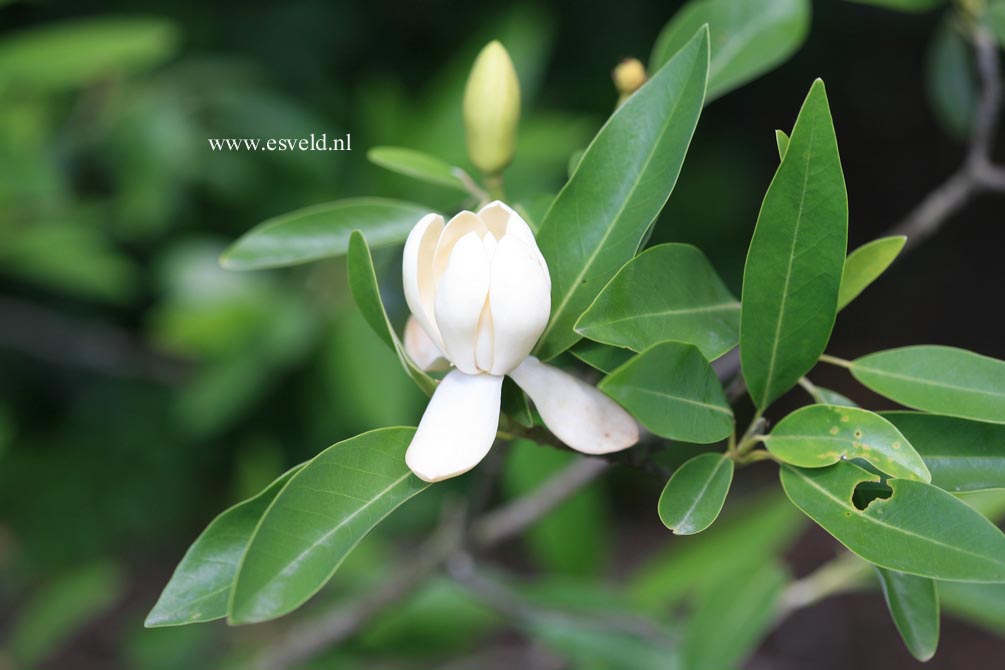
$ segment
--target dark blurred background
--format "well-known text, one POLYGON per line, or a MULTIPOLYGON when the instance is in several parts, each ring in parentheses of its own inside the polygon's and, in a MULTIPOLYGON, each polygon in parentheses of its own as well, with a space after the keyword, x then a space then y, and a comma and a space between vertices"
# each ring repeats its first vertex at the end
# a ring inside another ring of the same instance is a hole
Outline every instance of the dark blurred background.
MULTIPOLYGON (((617 100, 608 72, 624 56, 645 57, 678 2, 366 2, 0 2, 0 668, 215 668, 231 662, 288 623, 233 631, 220 624, 145 631, 141 622, 188 544, 214 515, 335 441, 378 426, 416 423, 424 401, 354 310, 339 259, 283 271, 227 273, 215 261, 226 244, 258 222, 293 209, 346 196, 374 194, 414 200, 448 211, 459 203, 449 191, 417 184, 366 163, 368 146, 412 146, 467 166, 459 124, 461 88, 474 54, 487 40, 500 37, 515 57, 524 89, 524 120, 510 188, 522 200, 558 191, 569 155, 585 146, 617 100), (211 152, 209 137, 302 137, 311 133, 352 134, 353 152, 211 152), (31 55, 8 47, 26 32, 91 17, 121 17, 125 23, 86 46, 44 41, 31 55)), ((780 68, 711 104, 704 112, 681 177, 652 241, 684 240, 701 246, 738 295, 744 256, 762 196, 778 162, 773 129, 789 129, 813 77, 826 81, 850 197, 850 248, 882 235, 957 167, 963 158, 969 71, 964 67, 932 80, 932 38, 945 28, 941 12, 904 14, 830 0, 815 2, 809 42, 780 68)), ((845 357, 913 342, 954 345, 1005 359, 1002 307, 1005 196, 984 196, 949 221, 935 237, 901 259, 840 316, 829 352, 845 357)), ((561 519, 504 550, 502 560, 527 575, 553 574, 615 582, 690 539, 671 538, 654 515, 661 480, 621 471, 564 506, 561 519)), ((444 581, 319 667, 426 667, 514 641, 498 620, 444 581)), ((797 614, 769 636, 749 668, 909 668, 917 665, 902 646, 878 592, 834 598, 797 614)), ((320 598, 331 600, 375 582, 435 519, 435 501, 418 499, 360 547, 320 598)), ((935 668, 990 667, 1005 654, 1005 620, 988 619, 983 628, 946 616, 935 668)), ((798 577, 836 554, 836 544, 817 528, 805 531, 784 555, 798 577)), ((530 486, 565 455, 532 452, 508 463, 501 496, 530 486)), ((887 407, 837 368, 813 372, 812 379, 873 407, 887 407)), ((741 472, 733 508, 777 486, 769 467, 741 472)), ((396 251, 378 253, 389 308, 400 322, 404 307, 395 283, 396 251)))

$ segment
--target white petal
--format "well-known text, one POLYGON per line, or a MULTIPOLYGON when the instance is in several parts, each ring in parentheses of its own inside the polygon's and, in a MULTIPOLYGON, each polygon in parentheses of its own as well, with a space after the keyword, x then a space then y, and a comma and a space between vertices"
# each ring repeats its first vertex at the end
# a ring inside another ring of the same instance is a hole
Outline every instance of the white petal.
POLYGON ((468 375, 454 369, 441 381, 429 403, 406 454, 406 463, 415 474, 425 481, 433 482, 459 475, 471 469, 481 461, 491 448, 497 432, 500 408, 502 377, 489 375, 468 375))
POLYGON ((514 235, 536 247, 535 238, 529 226, 517 212, 501 201, 497 200, 486 205, 478 211, 478 215, 497 239, 501 239, 506 234, 514 235))
POLYGON ((486 303, 480 316, 477 328, 475 351, 475 359, 477 368, 482 372, 490 372, 493 366, 494 354, 494 338, 492 314, 488 303, 486 303))
POLYGON ((530 355, 522 364, 510 373, 511 378, 525 391, 534 403, 546 426, 565 444, 581 452, 589 454, 603 454, 625 449, 638 442, 639 435, 637 423, 624 409, 594 387, 556 368, 542 363, 530 355))
POLYGON ((530 353, 547 324, 551 309, 551 285, 547 272, 541 268, 536 251, 517 237, 507 235, 498 243, 492 262, 489 300, 494 330, 494 350, 492 374, 506 374, 522 362, 530 353))
POLYGON ((438 240, 444 227, 443 217, 436 214, 428 214, 420 220, 410 233, 404 248, 402 271, 404 291, 407 303, 412 313, 432 340, 440 346, 441 339, 433 315, 435 284, 433 273, 433 259, 438 240))
POLYGON ((469 211, 462 211, 452 217, 444 228, 437 243, 433 261, 433 271, 434 281, 438 283, 446 269, 451 254, 457 242, 470 233, 476 233, 480 240, 487 231, 483 222, 477 215, 469 211))
POLYGON ((416 317, 410 316, 407 321, 404 332, 404 347, 407 354, 419 368, 425 371, 445 370, 449 368, 449 363, 444 357, 441 351, 429 336, 416 317))
POLYGON ((449 359, 458 369, 469 374, 477 374, 478 370, 475 357, 478 325, 488 294, 490 279, 490 267, 481 238, 478 233, 472 232, 464 236, 454 245, 445 270, 436 287, 434 306, 435 319, 444 343, 444 351, 449 359))

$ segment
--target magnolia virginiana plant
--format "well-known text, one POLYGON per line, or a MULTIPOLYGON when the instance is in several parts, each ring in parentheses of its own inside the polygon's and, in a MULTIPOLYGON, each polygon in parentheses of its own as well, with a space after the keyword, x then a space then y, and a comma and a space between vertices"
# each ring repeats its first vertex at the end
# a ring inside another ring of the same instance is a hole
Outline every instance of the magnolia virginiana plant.
MULTIPOLYGON (((655 506, 665 526, 679 536, 702 532, 717 520, 738 467, 761 461, 774 462, 787 500, 852 552, 856 566, 874 566, 896 624, 913 655, 930 658, 938 642, 939 591, 957 583, 1005 583, 1005 534, 958 494, 1005 487, 1005 363, 969 351, 934 345, 904 347, 846 360, 825 353, 837 315, 895 260, 905 238, 884 237, 847 254, 848 200, 829 103, 822 80, 813 83, 790 132, 776 131, 779 163, 754 224, 738 301, 700 250, 687 244, 645 244, 674 186, 704 104, 784 60, 803 41, 809 20, 809 2, 793 0, 768 3, 706 0, 689 4, 661 33, 646 71, 631 61, 614 72, 622 103, 583 152, 572 159, 569 179, 538 218, 523 203, 503 204, 502 170, 514 160, 520 105, 517 75, 503 45, 493 42, 478 56, 465 92, 463 109, 471 163, 481 171, 481 181, 437 158, 406 149, 377 148, 369 156, 378 165, 467 194, 476 206, 444 216, 420 205, 385 199, 350 199, 280 217, 251 230, 224 254, 225 266, 243 269, 275 267, 346 254, 350 287, 363 316, 431 400, 417 428, 385 428, 340 442, 283 475, 261 494, 220 514, 189 549, 147 620, 152 627, 227 618, 232 624, 269 620, 296 609, 321 589, 354 546, 393 510, 436 481, 462 474, 479 464, 497 439, 530 438, 540 444, 612 459, 644 438, 637 463, 691 445, 709 445, 674 470, 655 506), (401 339, 383 308, 368 241, 375 246, 403 245, 403 293, 411 313, 401 339), (863 385, 910 410, 875 413, 811 382, 806 376, 820 363, 842 366, 863 385), (811 403, 769 423, 764 413, 798 385, 811 403), (739 430, 728 388, 745 388, 754 406, 753 417, 739 430), (518 385, 513 394, 503 393, 507 375, 518 385), (711 52, 708 25, 720 38, 711 52)), ((771 565, 770 573, 733 586, 756 585, 759 617, 753 640, 768 627, 787 576, 771 565)), ((685 667, 728 667, 741 658, 686 638, 682 655, 685 667)))

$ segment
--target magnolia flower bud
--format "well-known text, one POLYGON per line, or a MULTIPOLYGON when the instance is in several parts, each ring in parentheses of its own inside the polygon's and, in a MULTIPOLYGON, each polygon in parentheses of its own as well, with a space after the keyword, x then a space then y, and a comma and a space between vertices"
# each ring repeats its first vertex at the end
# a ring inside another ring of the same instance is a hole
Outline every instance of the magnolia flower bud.
POLYGON ((642 63, 636 58, 626 58, 619 63, 612 72, 612 78, 619 95, 619 104, 642 86, 647 80, 647 75, 646 70, 642 63))
POLYGON ((503 375, 509 375, 532 398, 548 428, 562 441, 583 453, 600 454, 627 448, 638 441, 638 427, 627 412, 595 388, 529 355, 549 320, 551 283, 548 268, 528 225, 515 211, 497 200, 476 213, 462 211, 445 224, 442 216, 431 214, 420 220, 406 240, 403 262, 404 293, 412 315, 403 338, 407 354, 423 369, 432 369, 448 362, 454 366, 436 389, 405 457, 409 466, 422 480, 436 481, 467 472, 485 456, 494 441, 498 423, 503 375))
POLYGON ((512 160, 514 154, 517 128, 520 115, 520 90, 517 75, 509 55, 500 42, 492 41, 481 50, 473 66, 467 82, 463 103, 463 113, 469 157, 474 165, 484 173, 494 175, 502 171, 512 160))

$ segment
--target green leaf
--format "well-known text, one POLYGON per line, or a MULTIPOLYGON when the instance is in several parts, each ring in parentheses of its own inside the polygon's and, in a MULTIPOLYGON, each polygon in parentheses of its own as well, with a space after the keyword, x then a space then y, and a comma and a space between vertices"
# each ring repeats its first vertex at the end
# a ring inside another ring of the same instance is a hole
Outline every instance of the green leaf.
POLYGON ((1005 426, 972 421, 946 416, 903 411, 883 412, 882 416, 898 428, 912 444, 925 461, 932 475, 932 484, 951 492, 975 491, 996 488, 1005 488, 1005 426))
POLYGON ((860 4, 865 4, 895 10, 906 12, 925 12, 941 5, 946 4, 947 0, 848 0, 860 4))
POLYGON ((856 403, 845 396, 830 389, 819 386, 814 386, 810 392, 815 402, 827 405, 833 405, 847 407, 859 407, 856 403))
POLYGON ((237 504, 218 515, 199 536, 185 554, 144 623, 146 627, 172 626, 220 619, 227 616, 230 592, 241 558, 260 519, 273 500, 294 474, 301 468, 302 464, 286 472, 255 497, 237 504))
POLYGON ((842 309, 853 300, 882 274, 896 258, 902 249, 907 239, 905 236, 892 236, 877 239, 859 247, 848 255, 844 265, 838 301, 838 311, 842 309))
POLYGON ((394 172, 418 179, 426 182, 467 192, 467 188, 457 173, 461 170, 433 156, 420 151, 398 147, 383 146, 370 149, 367 153, 367 158, 373 163, 394 172))
POLYGON ((986 17, 986 22, 989 27, 1001 45, 1005 47, 1005 0, 991 0, 988 5, 986 17))
POLYGON ((380 198, 354 198, 308 207, 267 220, 246 233, 225 250, 221 257, 221 263, 226 269, 241 270, 269 268, 300 264, 346 253, 351 232, 356 229, 365 232, 374 246, 389 246, 403 242, 416 223, 431 210, 421 205, 380 198))
POLYGON ((0 47, 0 88, 17 87, 54 91, 87 85, 104 76, 142 71, 164 62, 174 53, 178 40, 178 31, 173 23, 163 18, 147 17, 103 17, 45 25, 6 35, 0 47))
POLYGON ((367 322, 374 331, 397 355, 406 372, 427 395, 432 395, 437 382, 415 365, 405 351, 403 345, 392 327, 382 303, 371 254, 363 234, 354 230, 350 237, 347 259, 348 277, 349 286, 355 301, 367 322))
POLYGON ((850 370, 857 380, 874 391, 906 406, 930 412, 994 423, 1005 423, 1005 362, 961 349, 942 346, 925 345, 900 348, 875 353, 857 359, 850 364, 850 370))
POLYGON ((935 582, 930 579, 876 567, 883 593, 889 610, 896 626, 910 653, 919 661, 926 662, 934 656, 938 643, 940 624, 939 600, 935 582))
POLYGON ((779 129, 775 129, 775 135, 776 143, 780 160, 784 159, 789 141, 789 136, 783 131, 779 129))
POLYGON ((634 354, 631 350, 607 345, 587 340, 582 340, 568 350, 573 356, 599 371, 608 374, 625 363, 632 358, 634 354))
POLYGON ((429 486, 409 471, 403 458, 415 430, 411 428, 388 428, 368 432, 329 447, 305 465, 293 476, 268 507, 250 539, 240 564, 230 600, 229 622, 252 623, 275 618, 296 609, 316 593, 330 578, 349 552, 382 520, 399 506, 429 486))
POLYGON ((879 415, 863 409, 841 406, 818 404, 804 407, 788 415, 778 423, 764 442, 769 451, 784 462, 800 467, 813 468, 828 466, 842 460, 863 459, 890 476, 930 482, 932 478, 925 463, 909 441, 894 425, 879 415))
POLYGON ((725 439, 733 430, 733 416, 720 383, 713 369, 697 348, 689 344, 669 341, 657 344, 638 355, 606 377, 597 387, 624 406, 636 419, 652 432, 665 438, 698 443, 710 443, 725 439))
POLYGON ((776 622, 778 601, 783 588, 789 579, 785 570, 774 560, 736 570, 721 581, 701 598, 687 625, 682 642, 685 668, 689 670, 721 670, 740 666, 746 658, 754 652, 762 637, 768 633, 776 622))
POLYGON ((937 119, 948 132, 959 141, 964 141, 969 136, 978 107, 980 95, 980 82, 973 48, 955 16, 948 13, 940 22, 930 42, 925 64, 925 80, 927 96, 937 119))
POLYGON ((880 478, 846 461, 825 468, 805 469, 788 466, 781 467, 781 482, 786 494, 795 505, 850 550, 869 562, 890 569, 935 579, 980 582, 1005 582, 1005 535, 979 513, 947 492, 926 483, 902 479, 887 480, 893 494, 889 498, 873 500, 861 511, 851 500, 858 484, 878 482, 880 478))
POLYGON ((658 506, 659 515, 664 525, 678 535, 690 535, 703 531, 715 521, 723 506, 732 481, 734 466, 731 459, 722 454, 706 453, 695 457, 683 464, 669 479, 659 499, 658 506))
POLYGON ((712 101, 775 67, 790 57, 804 42, 809 29, 811 9, 809 0, 692 0, 673 16, 658 36, 650 60, 650 69, 654 70, 670 59, 703 24, 708 24, 711 38, 711 57, 709 70, 708 101, 712 101))
POLYGON ((943 609, 957 617, 973 623, 999 636, 1005 636, 1005 584, 980 584, 942 581, 938 583, 939 598, 943 609))
POLYGON ((575 325, 576 332, 592 340, 641 351, 660 341, 675 340, 695 344, 709 360, 717 358, 735 346, 739 338, 740 305, 719 277, 703 253, 695 247, 685 244, 664 244, 650 248, 624 265, 605 287, 575 325))
POLYGON ((676 182, 702 108, 708 69, 708 31, 702 28, 681 51, 615 111, 587 149, 576 170, 554 201, 541 225, 537 242, 549 265, 552 282, 552 317, 537 346, 537 355, 543 359, 553 358, 580 339, 573 329, 574 323, 621 266, 636 254, 642 240, 666 202, 676 182))
POLYGON ((815 363, 826 347, 835 319, 846 245, 848 210, 843 174, 823 81, 815 81, 798 116, 786 153, 765 195, 749 249, 743 276, 740 340, 742 370, 754 402, 761 410, 794 385, 815 363))
POLYGON ((534 419, 527 396, 510 378, 506 377, 503 382, 501 394, 501 411, 524 427, 529 428, 534 427, 534 419))

